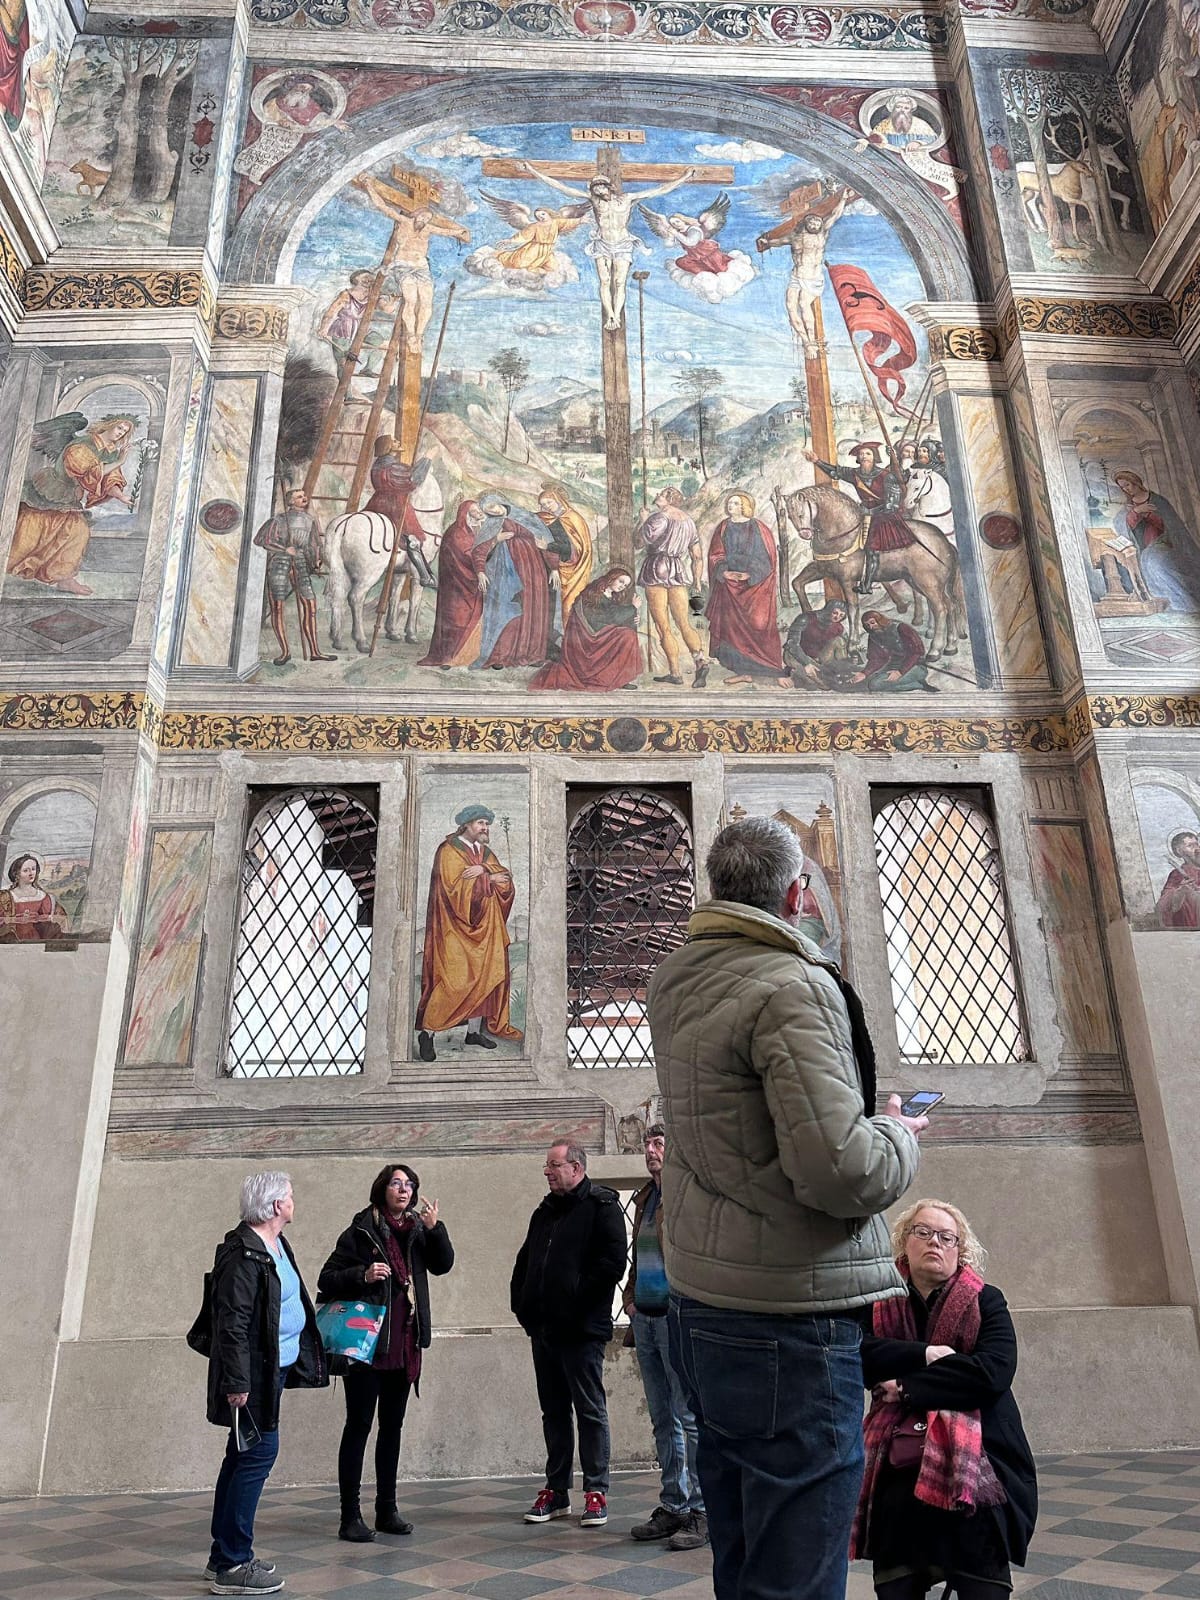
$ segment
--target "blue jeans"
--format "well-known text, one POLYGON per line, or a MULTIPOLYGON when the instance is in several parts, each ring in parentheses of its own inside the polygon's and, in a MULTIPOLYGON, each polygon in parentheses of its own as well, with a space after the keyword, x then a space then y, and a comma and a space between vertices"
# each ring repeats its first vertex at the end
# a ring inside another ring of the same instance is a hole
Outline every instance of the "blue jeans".
POLYGON ((718 1309, 672 1294, 669 1316, 672 1356, 696 1417, 699 1435, 698 1468, 708 1516, 716 1600, 844 1600, 848 1569, 848 1544, 863 1468, 860 1329, 850 1316, 772 1315, 718 1309))
POLYGON ((632 1314, 635 1347, 653 1430, 662 1485, 660 1502, 664 1509, 677 1514, 705 1510, 696 1467, 697 1429, 670 1358, 667 1316, 650 1317, 635 1310, 632 1314))
MULTIPOLYGON (((224 1459, 217 1479, 211 1525, 210 1564, 220 1571, 241 1565, 253 1559, 253 1531, 256 1512, 263 1488, 277 1457, 279 1446, 279 1429, 262 1433, 260 1440, 248 1450, 239 1453, 231 1427, 224 1459)), ((278 1376, 280 1397, 290 1368, 283 1368, 278 1376)))

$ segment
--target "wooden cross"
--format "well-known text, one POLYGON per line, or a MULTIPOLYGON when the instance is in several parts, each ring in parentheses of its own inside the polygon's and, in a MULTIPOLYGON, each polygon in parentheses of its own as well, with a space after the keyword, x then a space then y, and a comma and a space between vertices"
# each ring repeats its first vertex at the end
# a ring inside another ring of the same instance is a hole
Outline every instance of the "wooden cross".
MULTIPOLYGON (((601 359, 604 408, 610 560, 632 568, 634 557, 634 509, 631 414, 626 321, 623 305, 618 326, 611 328, 601 325, 601 359)), ((681 178, 689 172, 689 165, 622 161, 619 144, 641 142, 644 137, 635 130, 588 129, 572 131, 572 136, 597 144, 595 161, 553 161, 535 162, 491 157, 482 162, 482 174, 489 178, 529 180, 530 172, 552 178, 587 182, 599 175, 614 178, 622 184, 647 180, 657 185, 681 178)), ((733 166, 691 166, 691 184, 730 185, 734 180, 733 166)))

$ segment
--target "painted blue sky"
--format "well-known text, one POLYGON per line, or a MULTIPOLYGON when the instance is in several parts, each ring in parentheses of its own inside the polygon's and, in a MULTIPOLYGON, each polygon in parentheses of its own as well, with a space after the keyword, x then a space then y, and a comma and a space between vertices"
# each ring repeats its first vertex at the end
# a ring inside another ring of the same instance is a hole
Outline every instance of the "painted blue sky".
MULTIPOLYGON (((530 360, 534 384, 563 375, 599 386, 599 306, 594 267, 583 251, 591 231, 586 223, 559 243, 578 269, 578 280, 539 294, 522 294, 467 272, 464 259, 479 245, 497 245, 513 231, 480 196, 480 189, 534 205, 560 206, 569 200, 532 179, 484 179, 480 169, 485 156, 502 154, 528 160, 593 160, 596 147, 571 141, 569 124, 536 124, 415 133, 404 154, 379 165, 383 177, 394 160, 436 176, 445 186, 446 203, 472 231, 471 245, 437 239, 429 252, 438 289, 435 320, 451 278, 458 284, 442 367, 479 368, 503 346, 519 346, 530 360)), ((783 302, 792 260, 786 247, 758 256, 754 238, 780 220, 772 179, 807 180, 820 172, 811 162, 717 134, 644 126, 646 144, 622 149, 626 161, 734 165, 730 215, 719 242, 725 251, 743 250, 757 269, 754 278, 732 298, 712 306, 670 279, 664 263, 678 253, 656 238, 634 208, 633 230, 647 248, 634 257, 634 269, 651 271, 645 287, 648 401, 651 408, 676 396, 673 379, 686 365, 715 365, 725 374, 727 396, 758 411, 787 397, 797 366, 783 302)), ((364 206, 352 192, 334 197, 312 224, 296 257, 294 277, 326 303, 354 268, 377 266, 391 231, 388 219, 364 206)), ((861 203, 834 226, 826 259, 865 267, 897 308, 925 298, 920 276, 890 222, 861 203)), ((865 399, 833 295, 826 284, 824 316, 835 395, 865 399)), ((688 185, 650 204, 654 209, 697 214, 719 191, 707 185, 688 185)), ((637 335, 634 285, 630 280, 630 363, 636 365, 637 335)))

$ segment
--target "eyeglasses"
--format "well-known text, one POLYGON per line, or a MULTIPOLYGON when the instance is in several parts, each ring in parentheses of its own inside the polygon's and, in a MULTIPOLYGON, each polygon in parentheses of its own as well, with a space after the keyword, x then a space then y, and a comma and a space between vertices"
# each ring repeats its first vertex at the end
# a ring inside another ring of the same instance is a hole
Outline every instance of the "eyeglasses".
POLYGON ((575 1163, 568 1161, 548 1161, 545 1166, 544 1170, 553 1170, 551 1169, 565 1170, 575 1165, 575 1163))
POLYGON ((407 1189, 412 1187, 411 1181, 406 1178, 399 1178, 395 1177, 388 1181, 387 1188, 407 1189))
POLYGON ((934 1240, 946 1247, 953 1247, 959 1244, 959 1237, 956 1233, 946 1230, 932 1229, 924 1225, 914 1225, 908 1229, 908 1236, 914 1236, 919 1239, 926 1242, 934 1240))

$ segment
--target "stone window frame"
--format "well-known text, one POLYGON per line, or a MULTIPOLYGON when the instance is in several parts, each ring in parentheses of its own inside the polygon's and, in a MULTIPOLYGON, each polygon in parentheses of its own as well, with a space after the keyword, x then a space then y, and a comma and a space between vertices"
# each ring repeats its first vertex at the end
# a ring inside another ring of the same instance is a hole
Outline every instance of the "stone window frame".
POLYGON ((844 886, 852 952, 849 975, 862 996, 877 1054, 880 1091, 938 1088, 945 1092, 950 1103, 962 1106, 1032 1105, 1039 1102, 1059 1064, 1062 1047, 1048 951, 1034 887, 1033 867, 1024 822, 1027 805, 1019 757, 998 753, 962 758, 887 753, 884 757, 842 757, 834 767, 845 850, 844 886), (1013 1063, 958 1064, 915 1069, 901 1061, 892 1001, 890 973, 885 941, 880 878, 875 856, 871 787, 928 788, 968 786, 990 791, 991 812, 997 835, 1030 1052, 1028 1061, 1013 1063), (914 1082, 914 1070, 931 1081, 914 1082))
POLYGON ((220 757, 220 779, 213 838, 210 885, 204 925, 205 951, 196 1010, 192 1069, 195 1089, 220 1103, 260 1108, 275 1104, 298 1106, 338 1103, 360 1095, 377 1096, 389 1085, 389 1043, 396 1029, 393 960, 411 915, 408 857, 410 765, 406 758, 384 760, 346 756, 285 757, 234 753, 220 757), (239 926, 241 869, 250 817, 249 800, 251 788, 358 788, 376 785, 379 793, 376 875, 377 884, 364 1065, 361 1072, 340 1076, 230 1077, 224 1071, 239 926))

